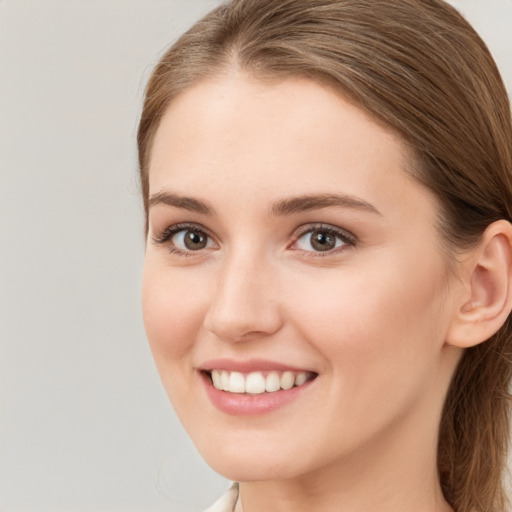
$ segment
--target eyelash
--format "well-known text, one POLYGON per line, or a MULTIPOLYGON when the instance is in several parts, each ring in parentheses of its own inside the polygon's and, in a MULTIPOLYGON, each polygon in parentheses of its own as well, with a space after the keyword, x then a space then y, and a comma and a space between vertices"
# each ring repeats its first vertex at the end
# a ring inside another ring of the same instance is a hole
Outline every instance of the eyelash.
POLYGON ((179 232, 188 230, 202 233, 209 238, 212 238, 206 229, 200 225, 187 223, 180 223, 168 227, 161 233, 153 237, 154 244, 163 245, 167 245, 170 252, 179 256, 185 256, 183 257, 192 256, 199 251, 185 251, 178 248, 169 241, 179 232))
POLYGON ((317 231, 332 235, 336 238, 340 239, 343 243, 343 246, 325 251, 311 251, 296 249, 296 250, 301 251, 308 257, 326 257, 341 253, 348 247, 355 247, 357 244, 357 238, 352 233, 337 227, 328 224, 318 223, 311 223, 299 227, 294 233, 292 245, 297 243, 305 234, 317 231))
MULTIPOLYGON (((296 249, 295 250, 303 252, 308 257, 325 257, 339 253, 345 250, 347 246, 354 247, 357 245, 357 238, 349 232, 340 228, 331 225, 319 223, 312 223, 301 226, 294 232, 291 245, 297 244, 301 237, 310 232, 317 231, 321 231, 334 236, 343 242, 343 246, 334 250, 320 251, 311 251, 296 249)), ((212 238, 208 231, 202 225, 187 223, 181 223, 170 226, 157 235, 153 236, 154 243, 158 245, 167 245, 168 250, 173 254, 185 257, 191 256, 201 252, 201 250, 193 251, 186 251, 178 248, 170 242, 173 237, 180 232, 189 230, 201 233, 211 239, 212 238)))

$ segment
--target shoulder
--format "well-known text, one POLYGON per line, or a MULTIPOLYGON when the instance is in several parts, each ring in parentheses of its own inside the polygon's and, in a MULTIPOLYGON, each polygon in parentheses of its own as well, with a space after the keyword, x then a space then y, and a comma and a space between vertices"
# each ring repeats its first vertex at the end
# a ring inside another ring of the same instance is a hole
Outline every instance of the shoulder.
POLYGON ((236 504, 238 498, 239 490, 238 483, 233 483, 229 490, 225 493, 210 507, 203 512, 234 512, 236 504))

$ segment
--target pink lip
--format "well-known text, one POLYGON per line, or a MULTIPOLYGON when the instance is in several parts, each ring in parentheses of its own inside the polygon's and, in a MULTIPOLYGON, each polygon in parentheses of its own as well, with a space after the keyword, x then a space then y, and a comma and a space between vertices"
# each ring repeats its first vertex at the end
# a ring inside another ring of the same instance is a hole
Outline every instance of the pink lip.
POLYGON ((206 362, 198 372, 204 385, 204 388, 209 399, 215 407, 226 414, 238 416, 248 416, 269 413, 286 405, 308 391, 316 379, 309 380, 303 385, 294 387, 288 390, 280 390, 275 392, 253 395, 242 393, 232 393, 216 389, 213 385, 207 371, 214 369, 220 369, 230 371, 238 371, 242 373, 249 373, 253 371, 302 371, 289 366, 267 361, 258 360, 242 361, 235 361, 223 359, 219 359, 206 362))
POLYGON ((220 359, 210 360, 200 365, 199 369, 206 371, 210 371, 216 369, 220 370, 233 371, 244 373, 248 373, 256 371, 289 371, 298 372, 311 370, 294 367, 277 362, 260 359, 241 360, 239 361, 230 359, 222 358, 220 359))

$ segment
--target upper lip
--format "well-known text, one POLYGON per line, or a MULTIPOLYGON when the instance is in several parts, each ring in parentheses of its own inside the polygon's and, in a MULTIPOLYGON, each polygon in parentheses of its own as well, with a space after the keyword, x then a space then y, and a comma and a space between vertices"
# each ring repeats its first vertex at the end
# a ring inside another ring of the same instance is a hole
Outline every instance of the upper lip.
POLYGON ((269 360, 259 359, 237 360, 222 358, 209 360, 200 365, 198 369, 205 371, 219 370, 234 371, 244 373, 248 373, 258 371, 284 371, 301 372, 308 371, 313 372, 310 369, 294 367, 283 363, 269 360))

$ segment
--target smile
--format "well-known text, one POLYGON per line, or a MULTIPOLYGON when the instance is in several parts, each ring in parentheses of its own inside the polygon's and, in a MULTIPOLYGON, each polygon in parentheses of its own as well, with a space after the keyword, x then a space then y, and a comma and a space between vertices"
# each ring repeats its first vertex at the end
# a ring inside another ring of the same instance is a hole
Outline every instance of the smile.
POLYGON ((230 393, 242 393, 255 395, 266 393, 272 393, 283 390, 288 390, 294 387, 301 386, 315 377, 315 373, 302 371, 298 372, 286 371, 282 372, 274 371, 266 372, 254 371, 247 374, 240 372, 214 369, 208 372, 210 376, 213 386, 218 390, 230 393))
POLYGON ((197 368, 207 396, 212 405, 223 413, 238 416, 248 416, 266 414, 281 408, 294 401, 298 400, 300 396, 308 396, 315 387, 315 383, 319 374, 313 370, 297 367, 291 367, 280 362, 261 359, 239 360, 225 359, 221 358, 205 362, 197 368))

